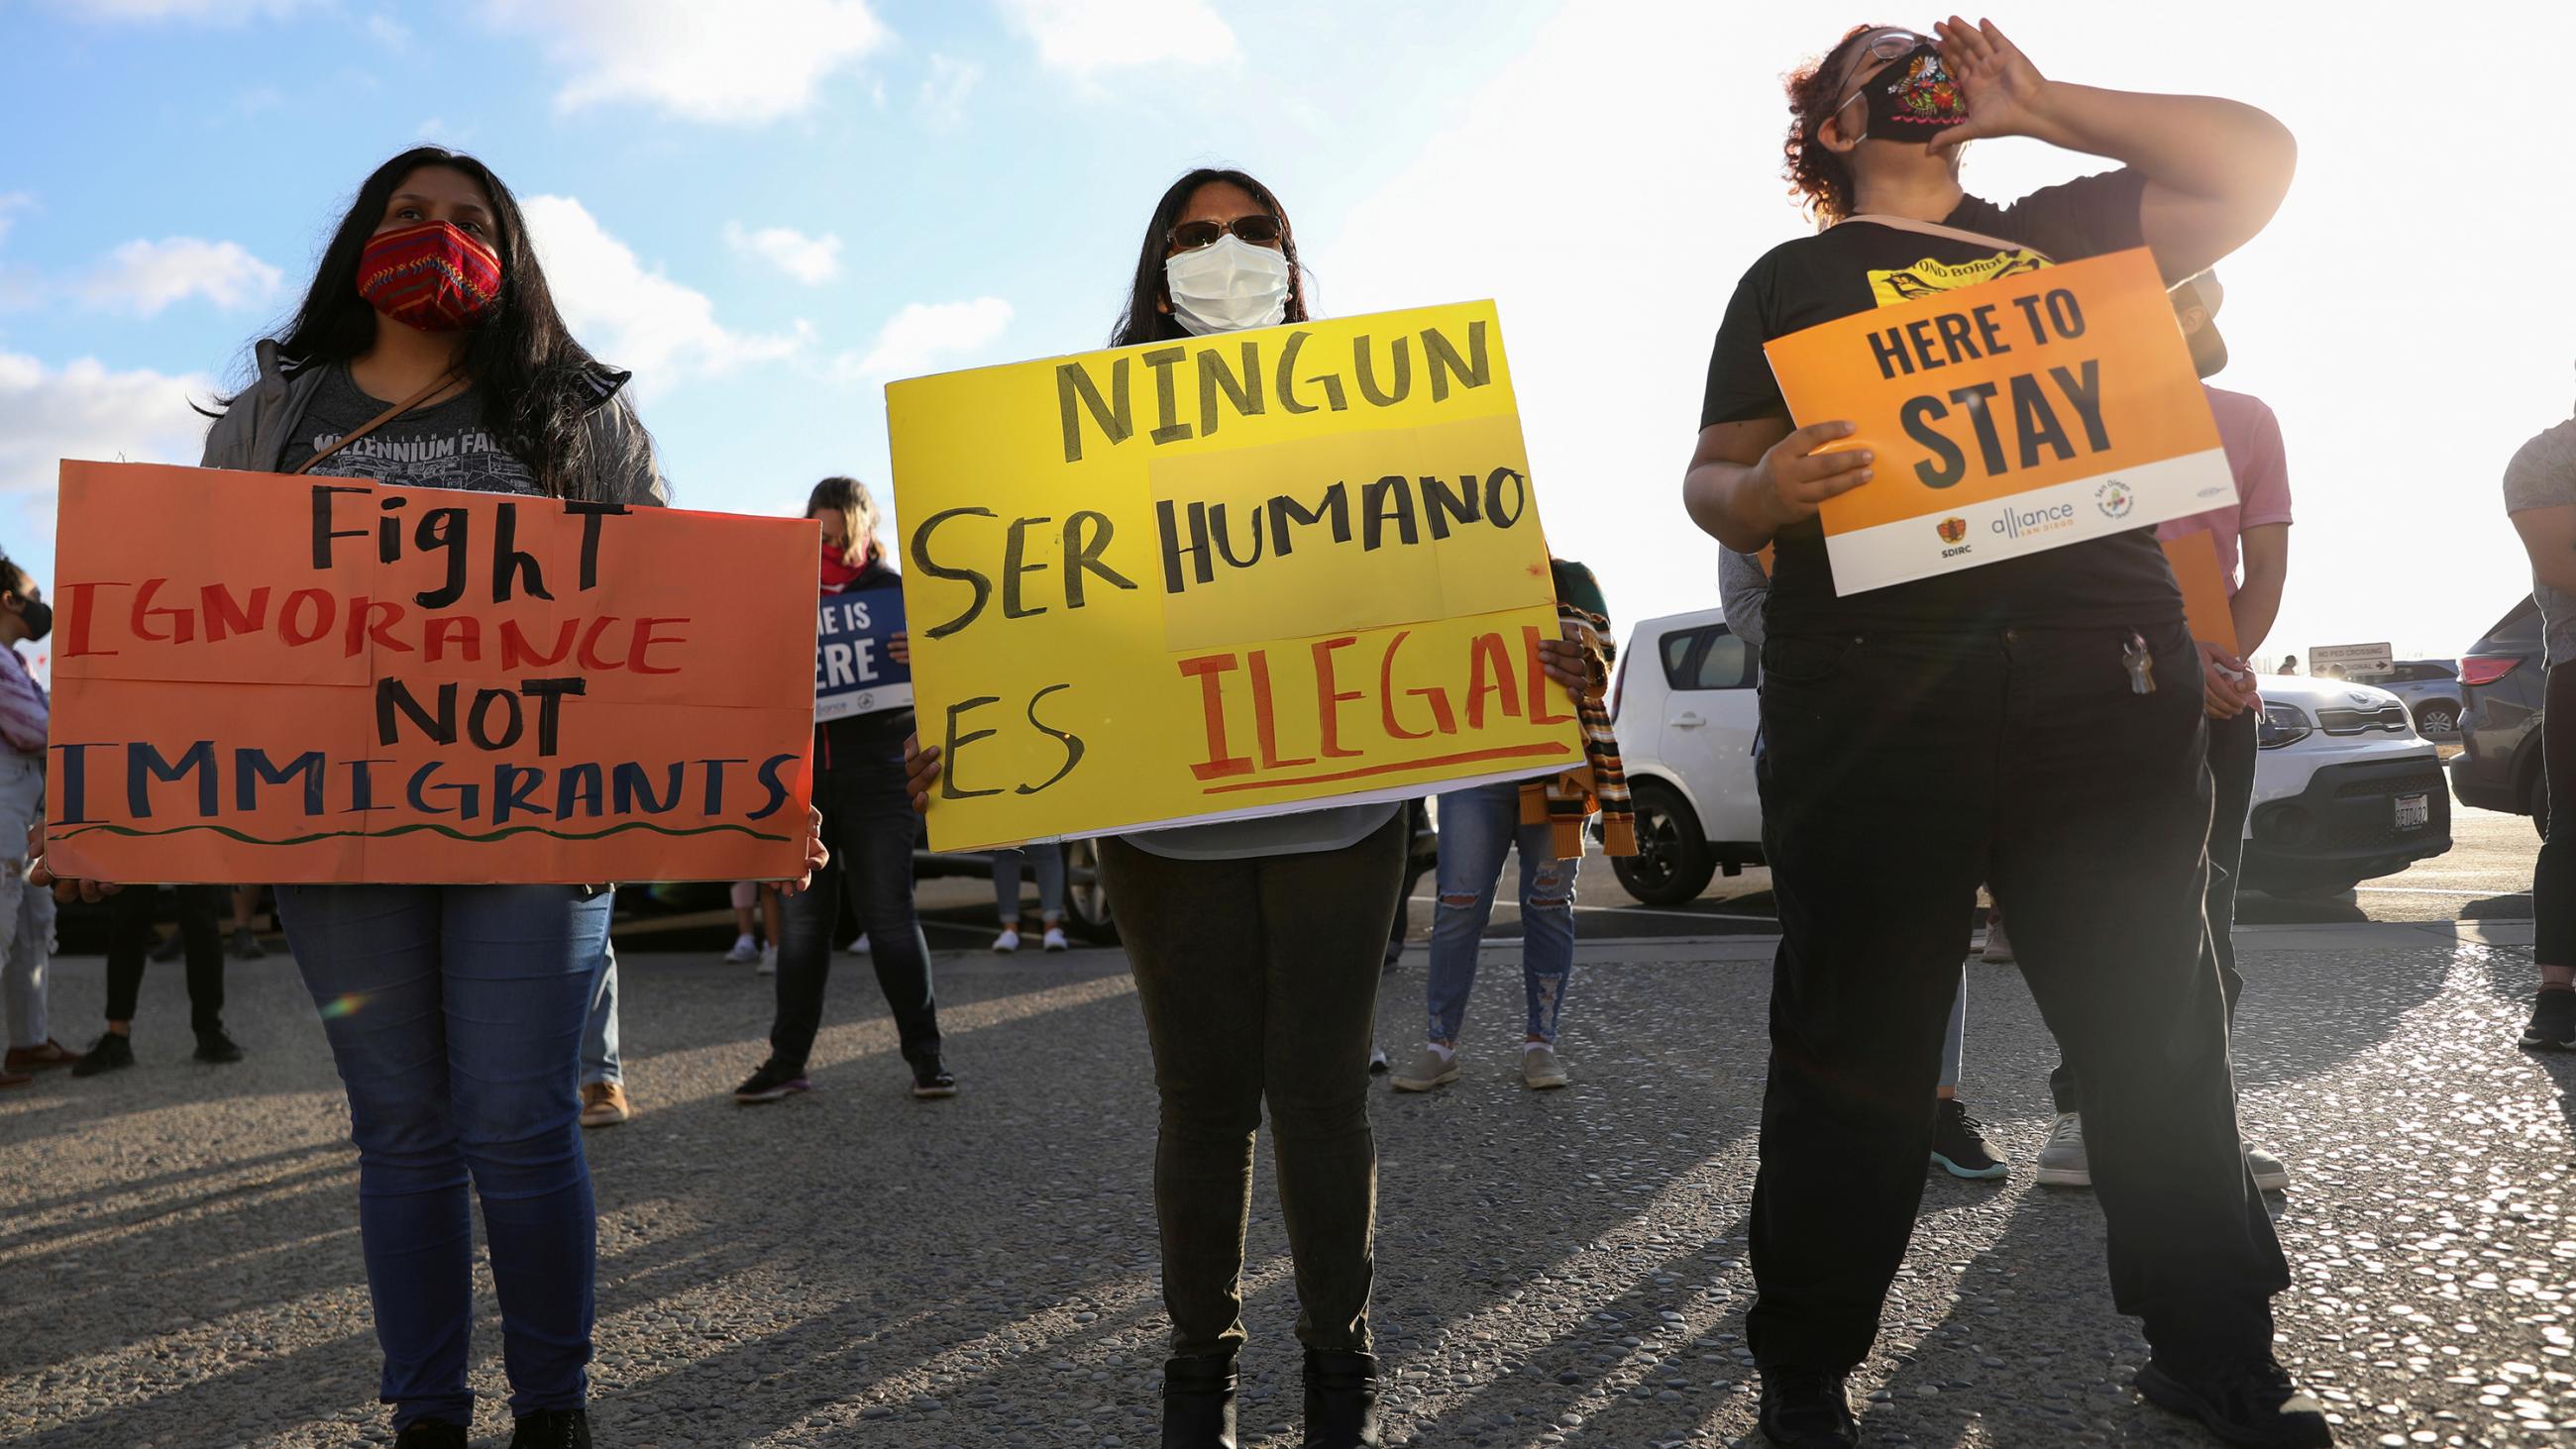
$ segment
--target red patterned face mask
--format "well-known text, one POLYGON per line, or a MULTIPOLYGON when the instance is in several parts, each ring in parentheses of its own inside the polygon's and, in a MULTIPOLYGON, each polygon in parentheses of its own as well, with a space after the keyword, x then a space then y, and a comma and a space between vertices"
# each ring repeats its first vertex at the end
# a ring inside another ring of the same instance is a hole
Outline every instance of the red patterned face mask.
POLYGON ((440 332, 463 330, 479 322, 499 300, 502 278, 498 254, 449 222, 438 221, 372 236, 359 259, 357 293, 383 316, 423 331, 440 332))

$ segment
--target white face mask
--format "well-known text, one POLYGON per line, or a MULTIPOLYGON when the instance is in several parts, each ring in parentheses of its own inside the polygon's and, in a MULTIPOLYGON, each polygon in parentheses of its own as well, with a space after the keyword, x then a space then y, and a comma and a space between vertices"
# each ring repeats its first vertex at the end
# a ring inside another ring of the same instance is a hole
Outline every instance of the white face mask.
POLYGON ((1290 281, 1289 265, 1281 250, 1252 245, 1228 233, 1213 244, 1166 259, 1167 284, 1177 321, 1194 336, 1273 325, 1283 322, 1290 281))

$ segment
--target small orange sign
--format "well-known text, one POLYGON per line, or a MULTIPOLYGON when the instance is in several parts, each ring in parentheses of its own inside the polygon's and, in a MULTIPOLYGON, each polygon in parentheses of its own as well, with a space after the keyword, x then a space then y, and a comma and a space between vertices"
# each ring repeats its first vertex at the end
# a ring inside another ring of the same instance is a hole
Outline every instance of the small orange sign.
POLYGON ((2204 529, 2161 541, 2163 549, 2184 597, 2188 625, 2195 639, 2220 645, 2232 656, 2239 653, 2227 581, 2218 556, 2214 536, 2204 529))

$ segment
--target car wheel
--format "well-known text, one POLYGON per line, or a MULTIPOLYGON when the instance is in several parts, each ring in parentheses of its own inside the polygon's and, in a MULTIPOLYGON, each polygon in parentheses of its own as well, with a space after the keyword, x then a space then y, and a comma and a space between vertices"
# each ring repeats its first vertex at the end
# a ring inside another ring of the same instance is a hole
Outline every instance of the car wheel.
POLYGON ((2415 719, 2418 732, 2427 737, 2450 738, 2459 733, 2459 705, 2450 701, 2435 701, 2422 706, 2416 712, 2415 719))
POLYGON ((1613 858, 1613 870, 1622 886, 1639 901, 1650 906, 1675 906, 1696 899, 1713 878, 1717 864, 1695 813, 1674 789, 1657 781, 1639 781, 1634 790, 1638 855, 1613 858))
POLYGON ((1097 841, 1085 839, 1065 843, 1062 847, 1065 863, 1065 903, 1068 921, 1077 935, 1097 945, 1115 945, 1121 939, 1100 867, 1097 841))

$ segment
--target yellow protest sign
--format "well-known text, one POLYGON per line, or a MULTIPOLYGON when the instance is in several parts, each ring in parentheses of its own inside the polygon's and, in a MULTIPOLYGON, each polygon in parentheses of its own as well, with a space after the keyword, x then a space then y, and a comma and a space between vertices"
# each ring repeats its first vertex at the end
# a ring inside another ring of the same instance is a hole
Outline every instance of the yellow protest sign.
POLYGON ((1281 812, 1324 801, 1408 798, 1480 780, 1525 777, 1578 763, 1582 749, 1570 699, 1538 670, 1537 643, 1558 633, 1546 550, 1494 307, 1476 303, 1270 328, 901 381, 886 390, 915 697, 923 741, 946 749, 945 774, 928 820, 934 848, 953 849, 1281 812))
POLYGON ((2137 249, 2029 270, 1849 316, 1773 340, 1765 348, 1796 421, 1850 420, 1858 431, 1838 447, 1874 450, 1874 481, 1825 503, 1821 519, 1837 591, 1844 595, 2050 549, 2221 507, 2236 496, 2223 449, 2151 253, 2137 249))

